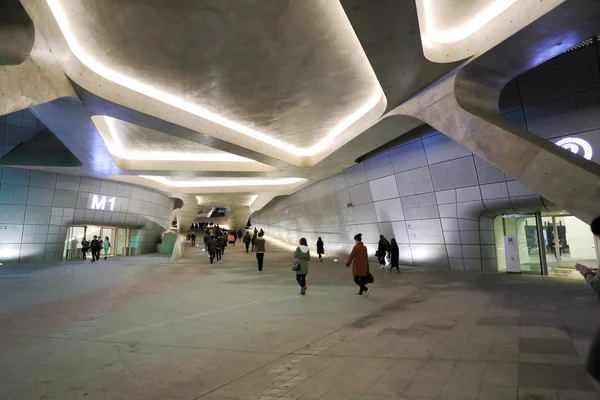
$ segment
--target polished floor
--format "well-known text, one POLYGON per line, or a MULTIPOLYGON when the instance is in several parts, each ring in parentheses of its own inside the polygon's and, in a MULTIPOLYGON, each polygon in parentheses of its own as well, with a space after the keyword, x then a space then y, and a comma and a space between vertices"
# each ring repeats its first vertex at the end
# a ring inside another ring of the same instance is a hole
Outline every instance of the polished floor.
POLYGON ((245 254, 240 246, 228 249, 221 264, 210 265, 200 247, 187 249, 185 259, 173 264, 158 256, 131 257, 98 262, 72 262, 36 267, 0 268, 0 400, 59 399, 242 399, 390 400, 394 399, 571 400, 598 399, 598 389, 582 368, 591 335, 600 323, 600 302, 583 281, 546 277, 411 270, 399 275, 376 270, 370 298, 355 297, 356 287, 342 261, 311 262, 307 296, 301 297, 291 269, 291 252, 267 247, 264 272, 258 273, 254 254, 245 254))

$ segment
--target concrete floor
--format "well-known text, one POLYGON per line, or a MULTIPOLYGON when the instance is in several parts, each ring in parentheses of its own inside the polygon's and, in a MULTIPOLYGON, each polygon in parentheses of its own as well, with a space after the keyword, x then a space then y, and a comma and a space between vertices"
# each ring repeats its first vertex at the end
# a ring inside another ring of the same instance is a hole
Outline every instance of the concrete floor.
POLYGON ((211 265, 200 248, 188 249, 185 259, 170 265, 164 257, 148 256, 114 259, 97 263, 71 262, 47 266, 0 269, 0 399, 244 399, 319 399, 323 400, 462 399, 503 400, 513 399, 598 400, 598 391, 582 367, 592 333, 600 323, 599 300, 583 282, 547 277, 409 270, 400 275, 375 270, 376 281, 369 299, 359 298, 349 270, 340 262, 312 262, 307 297, 301 297, 292 270, 289 251, 268 249, 262 274, 256 271, 254 254, 245 254, 239 246, 228 250, 223 263, 211 265))

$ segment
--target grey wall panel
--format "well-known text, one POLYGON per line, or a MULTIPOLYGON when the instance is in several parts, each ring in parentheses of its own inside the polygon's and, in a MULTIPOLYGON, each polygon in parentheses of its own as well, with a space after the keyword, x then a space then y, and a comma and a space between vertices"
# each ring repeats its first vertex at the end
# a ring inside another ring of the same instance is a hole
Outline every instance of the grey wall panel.
POLYGON ((404 216, 400 199, 396 198, 397 199, 393 199, 376 202, 374 203, 376 215, 379 222, 398 221, 404 220, 404 216))
POLYGON ((396 183, 394 175, 382 178, 369 181, 372 197, 372 201, 376 201, 399 197, 399 193, 396 183))
POLYGON ((528 126, 531 131, 542 137, 547 139, 596 129, 600 128, 600 89, 595 89, 589 91, 575 94, 530 107, 525 108, 525 112, 528 126))
POLYGON ((554 58, 523 74, 518 79, 522 100, 526 107, 591 89, 600 88, 600 79, 598 61, 595 46, 590 46, 585 48, 554 58))
POLYGON ((445 243, 443 234, 441 224, 439 219, 430 219, 426 220, 411 221, 406 223, 410 244, 441 244, 445 243))
POLYGON ((343 175, 347 185, 350 186, 356 185, 367 181, 367 177, 364 165, 362 163, 344 171, 343 175))
POLYGON ((458 231, 459 229, 458 219, 452 218, 441 218, 440 220, 444 231, 455 230, 453 231, 458 231))
POLYGON ((481 191, 483 199, 491 199, 506 198, 509 196, 507 183, 502 182, 500 183, 491 184, 485 185, 481 185, 481 191))
POLYGON ((450 269, 454 271, 457 271, 464 270, 464 262, 462 258, 449 258, 450 269))
POLYGON ((391 175, 395 174, 394 173, 393 168, 391 163, 385 165, 373 168, 374 169, 369 169, 366 171, 368 180, 372 180, 391 175))
POLYGON ((417 194, 431 192, 433 191, 433 184, 431 180, 427 179, 428 180, 419 181, 414 183, 414 192, 417 194))
POLYGON ((449 204, 456 203, 457 201, 457 197, 456 192, 454 189, 450 190, 435 192, 436 198, 438 204, 449 204))
POLYGON ((439 211, 437 206, 427 206, 423 207, 419 207, 420 218, 423 219, 439 218, 440 216, 439 211))
POLYGON ((389 152, 395 172, 402 172, 426 166, 427 162, 422 142, 419 139, 418 141, 392 149, 389 152))
POLYGON ((354 214, 355 220, 357 224, 362 223, 371 223, 377 221, 377 217, 373 203, 365 203, 367 204, 358 205, 353 207, 354 214))
POLYGON ((427 160, 430 165, 450 160, 452 160, 468 156, 472 154, 467 148, 455 142, 447 136, 442 134, 439 134, 423 140, 427 160))
POLYGON ((430 169, 435 190, 440 191, 450 189, 477 185, 478 182, 473 159, 472 157, 466 157, 461 159, 446 162, 430 166, 430 169))
POLYGON ((457 202, 461 202, 474 201, 481 200, 481 192, 479 186, 472 186, 468 187, 456 189, 457 198, 457 202))
POLYGON ((352 205, 356 205, 371 202, 373 201, 373 196, 372 198, 370 186, 368 182, 366 182, 355 186, 350 187, 349 192, 352 205))

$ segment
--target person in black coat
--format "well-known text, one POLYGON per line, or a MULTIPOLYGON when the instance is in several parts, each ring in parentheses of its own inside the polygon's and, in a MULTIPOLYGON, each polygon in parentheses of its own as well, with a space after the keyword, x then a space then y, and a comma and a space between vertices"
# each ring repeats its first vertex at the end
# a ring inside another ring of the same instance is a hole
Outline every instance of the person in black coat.
POLYGON ((397 269, 397 273, 401 272, 399 268, 399 248, 395 238, 392 238, 390 247, 391 263, 390 272, 395 268, 397 269))
POLYGON ((321 238, 322 237, 319 237, 316 244, 317 248, 317 252, 319 259, 320 262, 324 261, 322 256, 324 253, 324 244, 321 238))

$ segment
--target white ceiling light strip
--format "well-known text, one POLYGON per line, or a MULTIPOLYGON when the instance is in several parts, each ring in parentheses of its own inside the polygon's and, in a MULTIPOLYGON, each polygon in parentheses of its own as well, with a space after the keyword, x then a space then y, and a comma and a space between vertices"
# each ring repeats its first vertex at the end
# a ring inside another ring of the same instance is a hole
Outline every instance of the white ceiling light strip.
POLYGON ((472 35, 483 27, 519 0, 492 0, 490 4, 481 11, 470 18, 465 23, 450 29, 438 29, 435 26, 434 8, 439 5, 439 0, 423 0, 423 8, 425 15, 425 33, 426 39, 432 42, 443 44, 458 42, 472 35))
POLYGON ((299 184, 307 181, 307 179, 301 178, 275 178, 253 179, 226 179, 228 178, 209 180, 210 179, 190 181, 174 181, 165 177, 140 175, 140 177, 154 181, 170 187, 176 187, 189 188, 204 187, 208 188, 213 187, 235 187, 258 186, 281 186, 286 185, 299 184))
POLYGON ((253 160, 225 152, 221 153, 208 153, 160 152, 126 151, 119 136, 118 130, 115 124, 115 119, 108 117, 104 117, 108 130, 113 141, 112 146, 106 142, 108 148, 111 153, 123 159, 132 160, 161 161, 195 161, 199 162, 203 161, 218 162, 256 162, 253 160))
POLYGON ((123 74, 101 63, 88 53, 83 46, 79 43, 61 4, 61 0, 46 0, 73 54, 88 68, 97 74, 115 83, 157 100, 215 123, 278 148, 294 155, 305 156, 313 155, 324 150, 325 145, 357 121, 378 104, 384 94, 378 82, 373 93, 367 102, 357 110, 345 118, 328 134, 316 144, 308 148, 300 148, 284 142, 212 112, 207 109, 145 83, 123 74))

